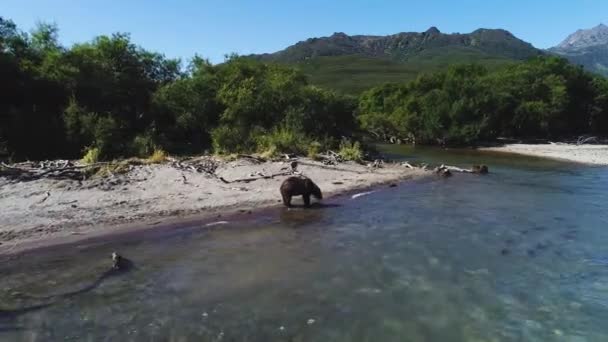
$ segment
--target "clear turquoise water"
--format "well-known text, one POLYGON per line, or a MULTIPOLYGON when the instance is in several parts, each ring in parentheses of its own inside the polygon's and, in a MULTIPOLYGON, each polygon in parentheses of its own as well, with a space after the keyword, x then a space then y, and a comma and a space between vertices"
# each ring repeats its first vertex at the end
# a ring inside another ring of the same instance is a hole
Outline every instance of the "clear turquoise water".
POLYGON ((390 146, 383 149, 394 158, 466 166, 481 162, 490 165, 490 176, 458 174, 448 179, 428 179, 402 184, 396 188, 382 188, 366 196, 329 199, 331 206, 310 210, 272 209, 254 220, 210 229, 193 224, 165 235, 71 247, 21 256, 0 264, 0 309, 22 308, 46 302, 14 295, 16 291, 34 296, 45 296, 77 290, 93 282, 96 276, 107 269, 109 252, 117 249, 137 263, 137 270, 104 280, 96 289, 71 297, 54 300, 49 307, 16 315, 0 312, 0 341, 434 341, 608 341, 608 169, 535 159, 464 151, 443 151, 390 146))

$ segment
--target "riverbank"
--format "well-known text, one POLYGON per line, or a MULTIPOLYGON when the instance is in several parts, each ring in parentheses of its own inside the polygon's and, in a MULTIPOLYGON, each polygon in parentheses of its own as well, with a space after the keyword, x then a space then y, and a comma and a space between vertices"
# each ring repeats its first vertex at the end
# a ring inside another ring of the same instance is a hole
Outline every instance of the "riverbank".
POLYGON ((503 146, 483 148, 480 150, 510 153, 532 156, 564 160, 580 163, 598 165, 608 165, 608 145, 580 145, 561 143, 551 143, 547 144, 508 144, 503 146))
MULTIPOLYGON (((153 226, 172 220, 195 217, 210 218, 232 213, 244 212, 265 207, 280 205, 279 186, 291 170, 289 162, 261 162, 252 159, 245 158, 233 161, 219 161, 213 175, 176 168, 167 163, 130 166, 128 172, 92 178, 87 180, 58 180, 45 178, 29 181, 17 181, 0 177, 0 253, 15 249, 21 244, 34 242, 40 245, 66 237, 86 238, 91 235, 110 234, 118 227, 131 226, 153 226), (248 182, 233 182, 240 179, 256 179, 248 182)), ((429 172, 421 169, 409 169, 403 166, 388 164, 379 169, 353 163, 341 163, 335 166, 327 166, 309 159, 301 159, 297 171, 314 180, 322 190, 325 197, 385 183, 423 176, 429 172)), ((303 203, 299 197, 293 200, 296 205, 303 203)))

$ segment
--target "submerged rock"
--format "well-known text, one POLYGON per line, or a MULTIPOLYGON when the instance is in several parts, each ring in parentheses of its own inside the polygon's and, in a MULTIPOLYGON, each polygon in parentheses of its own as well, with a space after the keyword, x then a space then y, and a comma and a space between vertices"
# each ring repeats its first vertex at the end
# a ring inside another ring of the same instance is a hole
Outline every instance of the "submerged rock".
POLYGON ((485 174, 489 173, 489 170, 487 166, 485 165, 473 165, 472 168, 472 173, 481 174, 485 174))

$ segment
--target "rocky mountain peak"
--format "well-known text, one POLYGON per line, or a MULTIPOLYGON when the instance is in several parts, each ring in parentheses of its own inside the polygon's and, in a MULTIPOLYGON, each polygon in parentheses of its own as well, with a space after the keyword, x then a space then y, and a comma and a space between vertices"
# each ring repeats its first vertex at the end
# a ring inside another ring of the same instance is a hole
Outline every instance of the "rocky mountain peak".
POLYGON ((439 34, 441 33, 439 29, 437 27, 433 26, 431 27, 424 33, 429 34, 439 34))
POLYGON ((608 45, 608 25, 600 24, 590 29, 584 29, 578 30, 574 33, 570 35, 562 42, 555 49, 568 51, 584 49, 589 47, 603 45, 608 45))

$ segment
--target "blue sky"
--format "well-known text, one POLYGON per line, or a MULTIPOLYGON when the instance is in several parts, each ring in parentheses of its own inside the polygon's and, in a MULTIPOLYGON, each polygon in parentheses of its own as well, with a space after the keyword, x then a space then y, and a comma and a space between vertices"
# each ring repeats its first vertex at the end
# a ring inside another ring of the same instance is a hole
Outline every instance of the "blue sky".
POLYGON ((107 0, 101 1, 69 0, 0 0, 0 15, 13 20, 21 29, 29 30, 39 21, 56 22, 60 29, 60 39, 65 45, 90 40, 96 35, 117 32, 130 32, 134 42, 148 49, 160 52, 170 57, 180 57, 186 60, 196 53, 217 62, 222 62, 224 54, 235 52, 242 54, 272 52, 309 37, 326 36, 336 32, 351 34, 374 34, 383 35, 406 31, 423 31, 435 25, 443 32, 470 32, 477 28, 504 28, 541 49, 556 45, 569 34, 580 28, 589 28, 603 22, 608 24, 608 0, 419 0, 415 1, 329 0, 294 1, 290 0, 218 0, 214 1, 202 0, 107 0))

